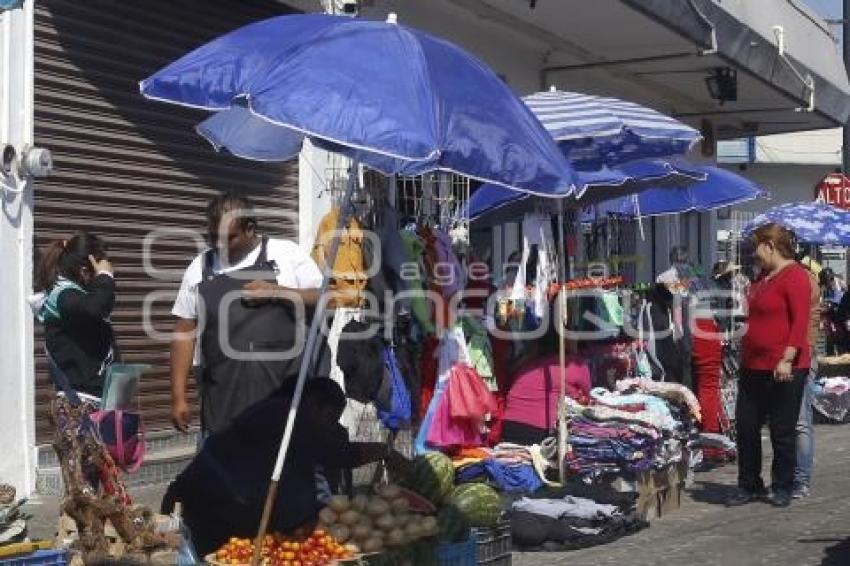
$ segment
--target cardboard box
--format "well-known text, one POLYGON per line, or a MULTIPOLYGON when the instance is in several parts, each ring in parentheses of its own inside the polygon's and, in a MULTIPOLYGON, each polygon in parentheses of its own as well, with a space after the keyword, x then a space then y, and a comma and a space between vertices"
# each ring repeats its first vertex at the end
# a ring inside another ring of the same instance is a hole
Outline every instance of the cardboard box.
POLYGON ((679 508, 681 504, 681 497, 688 469, 687 461, 682 461, 658 470, 654 469, 644 472, 639 475, 636 483, 639 496, 637 505, 639 514, 647 520, 660 518, 679 508))

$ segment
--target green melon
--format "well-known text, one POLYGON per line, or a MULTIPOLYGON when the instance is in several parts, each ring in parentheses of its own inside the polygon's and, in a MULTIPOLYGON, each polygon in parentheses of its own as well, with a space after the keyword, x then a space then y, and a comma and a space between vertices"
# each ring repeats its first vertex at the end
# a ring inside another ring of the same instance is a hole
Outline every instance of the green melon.
POLYGON ((440 509, 437 517, 439 530, 439 542, 450 543, 466 542, 469 537, 469 526, 463 514, 455 507, 451 505, 446 505, 440 509))
POLYGON ((442 503, 450 493, 454 485, 454 468, 450 459, 442 453, 436 452, 429 452, 415 458, 411 470, 403 484, 407 488, 423 496, 436 505, 442 503))
POLYGON ((448 501, 450 505, 458 509, 471 527, 490 528, 495 527, 501 515, 502 509, 501 496, 492 488, 482 483, 471 483, 458 486, 452 492, 448 501))

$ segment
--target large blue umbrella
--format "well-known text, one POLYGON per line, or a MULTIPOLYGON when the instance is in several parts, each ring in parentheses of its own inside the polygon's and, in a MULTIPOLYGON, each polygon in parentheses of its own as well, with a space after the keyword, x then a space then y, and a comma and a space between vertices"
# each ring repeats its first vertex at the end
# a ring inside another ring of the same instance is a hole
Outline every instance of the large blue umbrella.
MULTIPOLYGON (((322 15, 281 16, 249 25, 203 45, 140 83, 141 93, 150 98, 221 113, 201 127, 201 132, 219 147, 250 159, 286 159, 307 139, 387 173, 409 173, 444 170, 538 195, 570 195, 577 186, 572 167, 534 115, 486 65, 450 43, 401 25, 322 15)), ((320 302, 312 321, 296 386, 275 465, 258 535, 259 544, 268 525, 300 401, 326 305, 320 302)), ((339 240, 334 237, 326 262, 334 266, 339 240)), ((329 278, 326 272, 320 293, 324 296, 329 278)), ((345 214, 339 214, 338 231, 344 226, 345 214)), ((254 563, 258 563, 261 544, 256 545, 254 563)))
POLYGON ((804 202, 800 203, 787 203, 776 206, 756 216, 743 230, 745 234, 751 233, 757 228, 769 223, 779 224, 793 231, 800 241, 815 244, 830 244, 844 246, 850 246, 850 212, 821 202, 804 202))
POLYGON ((614 98, 559 91, 553 88, 549 91, 532 94, 523 99, 567 155, 573 165, 584 165, 597 168, 606 165, 610 166, 645 158, 683 156, 701 137, 697 130, 675 119, 638 104, 614 98))
POLYGON ((453 171, 469 177, 540 195, 567 195, 577 187, 572 168, 537 119, 500 78, 476 58, 452 44, 415 29, 392 23, 315 14, 277 17, 249 25, 214 40, 189 53, 140 83, 141 93, 150 98, 220 112, 200 127, 201 133, 219 147, 246 158, 262 160, 284 160, 296 154, 305 135, 319 145, 351 157, 385 173, 412 174, 435 170, 453 171))
POLYGON ((692 212, 703 212, 737 204, 762 197, 767 196, 767 191, 757 184, 741 176, 726 170, 710 166, 698 166, 706 175, 705 181, 687 186, 650 188, 639 193, 606 201, 583 210, 582 221, 590 221, 597 217, 611 214, 635 217, 643 217, 692 212))
MULTIPOLYGON (((612 169, 604 168, 599 171, 577 171, 577 177, 587 189, 578 200, 578 204, 585 206, 590 204, 617 200, 619 195, 648 189, 652 187, 681 186, 708 180, 707 168, 684 163, 674 163, 658 159, 648 159, 625 164, 612 169)), ((542 199, 493 185, 484 185, 472 194, 468 206, 469 219, 495 224, 532 210, 555 212, 559 211, 563 202, 557 202, 552 199, 542 199)))

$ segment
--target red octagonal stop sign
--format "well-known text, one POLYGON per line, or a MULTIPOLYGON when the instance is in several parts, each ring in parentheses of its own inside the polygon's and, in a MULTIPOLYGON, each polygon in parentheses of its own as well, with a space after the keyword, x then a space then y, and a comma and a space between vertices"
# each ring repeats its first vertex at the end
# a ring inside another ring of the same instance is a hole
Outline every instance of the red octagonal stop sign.
POLYGON ((831 173, 825 177, 816 185, 815 198, 816 202, 823 202, 843 209, 850 210, 850 178, 841 173, 831 173))

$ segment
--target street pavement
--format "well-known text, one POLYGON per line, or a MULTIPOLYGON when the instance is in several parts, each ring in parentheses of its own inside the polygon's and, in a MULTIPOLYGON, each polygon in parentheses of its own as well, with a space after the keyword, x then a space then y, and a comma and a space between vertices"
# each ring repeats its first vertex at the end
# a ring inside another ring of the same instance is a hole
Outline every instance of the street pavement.
MULTIPOLYGON (((734 491, 736 467, 732 465, 695 476, 694 484, 684 497, 680 508, 653 522, 649 528, 639 533, 599 547, 562 553, 514 553, 513 566, 586 566, 607 565, 632 566, 700 566, 704 565, 741 566, 769 565, 774 566, 850 566, 850 426, 820 425, 816 427, 816 466, 812 494, 808 499, 794 502, 789 509, 779 510, 761 503, 728 510, 722 503, 734 491)), ((55 532, 58 499, 51 497, 34 498, 27 509, 34 516, 29 525, 31 537, 51 537, 55 532)), ((164 486, 153 486, 130 491, 136 501, 157 508, 164 486)), ((765 440, 765 477, 769 477, 769 443, 765 440)))
MULTIPOLYGON (((710 472, 696 474, 693 486, 683 498, 681 507, 663 518, 653 521, 650 528, 607 545, 565 553, 538 553, 514 554, 514 566, 590 566, 605 565, 636 566, 753 566, 757 565, 788 566, 850 566, 850 426, 820 425, 816 427, 816 464, 812 493, 809 498, 793 502, 791 508, 778 510, 763 502, 729 510, 722 502, 735 490, 736 468, 734 464, 710 472)), ((769 442, 765 441, 765 478, 769 479, 769 442)))

